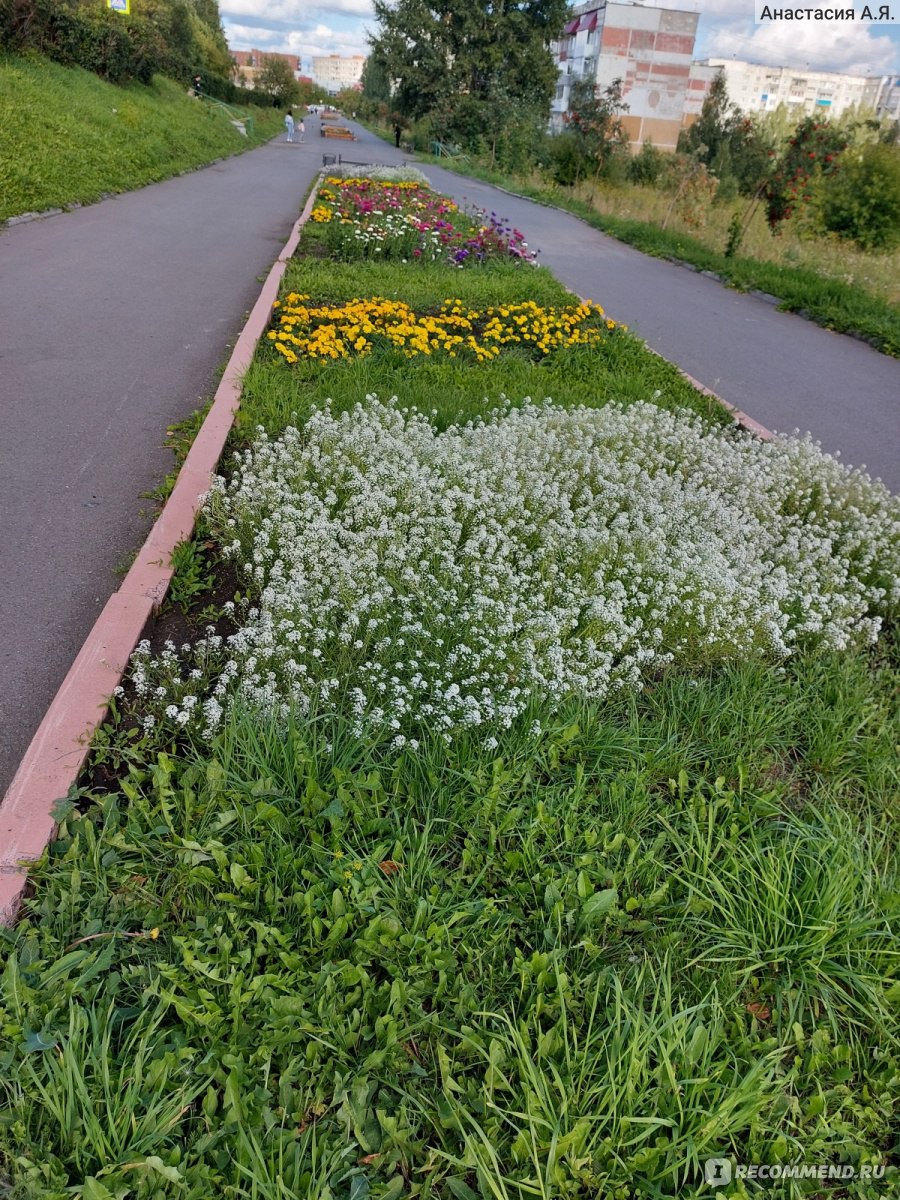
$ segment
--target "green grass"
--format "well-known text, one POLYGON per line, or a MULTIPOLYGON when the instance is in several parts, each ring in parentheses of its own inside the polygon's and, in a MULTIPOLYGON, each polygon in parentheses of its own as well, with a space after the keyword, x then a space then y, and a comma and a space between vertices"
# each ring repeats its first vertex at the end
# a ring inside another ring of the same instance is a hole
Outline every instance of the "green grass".
POLYGON ((0 1005, 5 1035, 3 1082, 12 1119, 0 1126, 0 1166, 28 1196, 105 1196, 129 1185, 137 1196, 492 1197, 697 1194, 705 1157, 728 1152, 744 1161, 880 1161, 891 1146, 891 1105, 897 1077, 896 950, 887 937, 897 859, 889 806, 898 781, 889 664, 837 656, 802 659, 781 675, 758 663, 659 678, 644 694, 560 712, 538 741, 522 725, 501 736, 499 748, 425 746, 418 756, 383 757, 351 741, 339 725, 274 728, 245 713, 211 747, 148 756, 113 795, 86 798, 66 817, 36 880, 36 898, 7 942, 0 1005), (830 762, 819 762, 815 731, 838 742, 830 762))
POLYGON ((137 188, 241 151, 270 138, 279 128, 280 116, 274 109, 250 109, 254 127, 249 137, 243 137, 230 122, 229 115, 216 106, 190 98, 182 86, 158 76, 152 86, 116 87, 79 68, 65 68, 40 58, 0 57, 0 221, 27 212, 95 201, 103 195, 137 188))
MULTIPOLYGON (((716 274, 733 287, 743 291, 757 290, 778 297, 781 310, 799 313, 826 328, 859 336, 881 352, 900 358, 900 306, 865 287, 836 276, 831 261, 835 258, 833 243, 829 243, 829 271, 809 249, 809 242, 799 250, 811 265, 803 267, 752 256, 724 256, 725 235, 719 237, 720 251, 709 244, 708 239, 680 227, 663 230, 657 220, 625 217, 599 210, 616 196, 616 189, 607 189, 589 197, 561 188, 510 177, 481 167, 470 161, 458 164, 451 160, 421 155, 422 160, 456 172, 505 187, 528 198, 574 213, 593 226, 650 255, 681 261, 716 274)), ((852 255, 855 272, 864 273, 867 259, 878 265, 873 256, 852 255)), ((894 266, 893 283, 878 290, 895 296, 896 275, 894 266)), ((666 207, 669 198, 655 192, 661 206, 666 207)), ((623 189, 624 197, 648 189, 623 189)))
MULTIPOLYGON (((422 358, 408 360, 399 352, 331 363, 301 362, 290 368, 265 346, 244 378, 244 390, 235 428, 239 436, 250 435, 259 424, 275 435, 293 419, 304 420, 311 408, 331 399, 337 409, 350 407, 367 394, 397 395, 405 405, 436 413, 435 422, 441 427, 482 415, 505 396, 514 403, 550 397, 561 403, 597 406, 612 402, 651 401, 668 408, 689 408, 717 424, 730 421, 720 404, 696 391, 670 363, 648 351, 635 336, 617 330, 597 349, 578 348, 557 352, 538 364, 521 355, 505 353, 487 369, 422 358)), ((573 297, 546 269, 502 264, 464 270, 436 265, 330 263, 325 267, 320 259, 298 257, 289 264, 282 291, 311 295, 313 301, 343 302, 374 295, 403 300, 417 311, 437 309, 446 298, 457 298, 472 309, 532 299, 542 307, 572 303, 573 297)))

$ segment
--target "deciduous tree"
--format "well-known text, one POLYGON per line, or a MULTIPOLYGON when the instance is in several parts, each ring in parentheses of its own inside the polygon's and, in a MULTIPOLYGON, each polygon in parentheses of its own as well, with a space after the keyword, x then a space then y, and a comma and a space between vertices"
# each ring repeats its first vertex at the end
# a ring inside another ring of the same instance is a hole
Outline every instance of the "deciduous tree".
POLYGON ((299 101, 300 90, 290 65, 285 59, 270 54, 264 58, 262 67, 256 81, 257 89, 273 96, 273 104, 277 107, 287 107, 299 101))
POLYGON ((472 144, 489 136, 498 108, 521 104, 546 120, 558 73, 548 45, 561 31, 567 12, 565 0, 396 0, 374 0, 379 29, 371 40, 372 54, 393 84, 392 105, 410 121, 433 115, 440 135, 472 144))

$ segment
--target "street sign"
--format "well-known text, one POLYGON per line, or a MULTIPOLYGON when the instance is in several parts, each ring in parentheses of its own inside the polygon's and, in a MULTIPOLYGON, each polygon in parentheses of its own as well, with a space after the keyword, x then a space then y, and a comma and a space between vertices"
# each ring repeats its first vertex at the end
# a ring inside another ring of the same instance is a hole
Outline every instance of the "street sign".
POLYGON ((112 10, 123 13, 127 15, 130 14, 130 0, 107 0, 107 7, 112 10))

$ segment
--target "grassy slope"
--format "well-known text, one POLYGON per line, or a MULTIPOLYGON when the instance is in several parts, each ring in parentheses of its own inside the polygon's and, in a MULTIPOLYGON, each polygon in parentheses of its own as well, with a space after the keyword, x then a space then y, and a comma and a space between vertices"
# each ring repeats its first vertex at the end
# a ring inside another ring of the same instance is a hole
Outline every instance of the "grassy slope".
POLYGON ((251 109, 255 130, 250 138, 241 136, 222 109, 189 98, 182 86, 158 76, 152 87, 133 85, 124 89, 107 83, 85 70, 64 67, 36 58, 0 57, 0 221, 22 213, 94 201, 104 194, 133 189, 240 151, 271 137, 281 122, 276 110, 251 109))

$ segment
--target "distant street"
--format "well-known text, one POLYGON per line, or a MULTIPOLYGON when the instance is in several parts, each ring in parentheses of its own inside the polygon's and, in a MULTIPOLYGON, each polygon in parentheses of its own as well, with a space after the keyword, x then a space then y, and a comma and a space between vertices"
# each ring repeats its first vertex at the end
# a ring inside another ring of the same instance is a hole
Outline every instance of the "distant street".
MULTIPOLYGON (((6 431, 0 447, 0 672, 0 794, 7 787, 21 755, 99 611, 118 583, 116 572, 147 533, 150 502, 140 498, 172 469, 164 431, 207 397, 265 273, 280 250, 325 151, 360 163, 404 161, 402 153, 362 130, 356 143, 324 141, 313 118, 303 144, 275 143, 188 175, 73 212, 10 228, 0 235, 0 374, 6 431)), ((771 429, 810 431, 827 448, 900 489, 900 362, 672 264, 643 256, 572 217, 435 167, 422 168, 438 189, 512 219, 558 277, 577 293, 598 302, 666 357, 771 429)))

